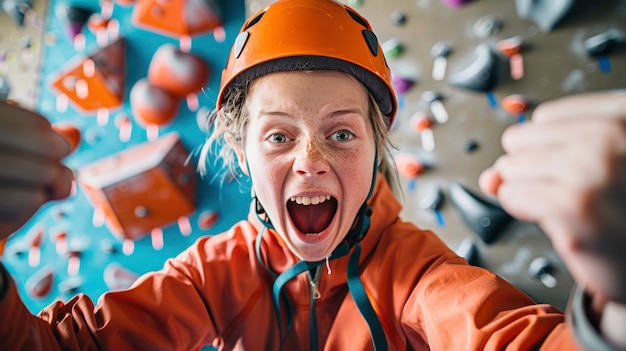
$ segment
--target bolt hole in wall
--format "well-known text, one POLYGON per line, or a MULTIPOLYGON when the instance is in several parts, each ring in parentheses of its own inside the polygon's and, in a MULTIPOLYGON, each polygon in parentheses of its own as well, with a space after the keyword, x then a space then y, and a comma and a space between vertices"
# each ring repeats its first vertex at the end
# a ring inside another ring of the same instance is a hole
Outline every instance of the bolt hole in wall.
MULTIPOLYGON (((201 179, 193 172, 198 157, 192 152, 203 140, 202 126, 203 107, 213 106, 221 72, 233 39, 246 16, 267 5, 267 1, 207 1, 206 26, 191 34, 180 28, 155 28, 154 18, 170 14, 161 2, 149 0, 102 2, 102 7, 91 1, 34 0, 19 26, 8 10, 1 14, 2 85, 5 96, 44 113, 53 123, 80 137, 66 163, 79 172, 74 194, 67 200, 49 204, 7 242, 2 260, 17 281, 19 291, 30 310, 36 312, 49 303, 82 292, 95 298, 105 291, 128 286, 139 274, 160 268, 166 259, 176 255, 201 235, 219 233, 247 214, 249 186, 239 181, 209 182, 216 169, 212 167, 207 179, 201 179), (171 84, 171 66, 193 67, 193 76, 204 78, 188 86, 171 84), (136 23, 133 12, 143 9, 144 18, 136 23), (84 26, 69 25, 82 17, 84 26), (192 151, 191 164, 183 162, 192 151)), ((387 55, 401 105, 393 133, 404 196, 404 217, 438 233, 450 247, 473 263, 497 272, 536 299, 563 308, 573 282, 542 232, 533 224, 517 222, 477 189, 477 175, 500 155, 499 135, 509 125, 526 121, 538 103, 570 93, 626 87, 626 0, 605 1, 600 4, 569 1, 549 1, 356 0, 344 1, 369 18, 387 55)), ((185 2, 170 1, 168 6, 180 6, 185 2)))

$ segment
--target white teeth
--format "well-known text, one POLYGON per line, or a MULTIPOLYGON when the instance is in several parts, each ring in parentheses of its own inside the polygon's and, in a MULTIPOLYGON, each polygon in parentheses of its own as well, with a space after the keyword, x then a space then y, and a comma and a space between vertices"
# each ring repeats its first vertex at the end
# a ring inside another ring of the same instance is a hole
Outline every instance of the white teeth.
POLYGON ((294 197, 290 198, 290 201, 294 201, 298 204, 303 205, 316 205, 322 203, 327 200, 330 200, 330 195, 324 195, 320 196, 310 197, 302 196, 294 197))

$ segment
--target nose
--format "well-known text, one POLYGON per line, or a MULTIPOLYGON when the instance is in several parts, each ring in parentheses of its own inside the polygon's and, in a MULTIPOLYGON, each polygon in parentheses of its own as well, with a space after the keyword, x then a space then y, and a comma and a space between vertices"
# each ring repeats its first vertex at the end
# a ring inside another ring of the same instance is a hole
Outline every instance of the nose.
POLYGON ((326 152, 320 142, 314 138, 307 138, 297 149, 293 167, 296 174, 300 176, 307 177, 320 176, 328 173, 330 168, 326 154, 326 152))

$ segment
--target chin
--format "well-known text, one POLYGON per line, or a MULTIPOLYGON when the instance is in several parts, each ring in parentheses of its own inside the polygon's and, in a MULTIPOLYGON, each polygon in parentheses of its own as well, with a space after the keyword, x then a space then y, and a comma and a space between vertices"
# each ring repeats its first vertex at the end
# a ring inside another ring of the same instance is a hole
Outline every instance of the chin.
POLYGON ((330 256, 333 252, 336 245, 328 249, 326 244, 325 246, 324 243, 312 244, 308 244, 302 243, 295 247, 291 247, 291 251, 302 260, 312 262, 323 260, 330 256))

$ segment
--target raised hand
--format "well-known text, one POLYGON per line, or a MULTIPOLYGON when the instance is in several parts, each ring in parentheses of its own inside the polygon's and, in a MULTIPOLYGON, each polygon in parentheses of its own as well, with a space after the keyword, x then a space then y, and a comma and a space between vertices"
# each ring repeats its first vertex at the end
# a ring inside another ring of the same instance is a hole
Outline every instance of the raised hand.
POLYGON ((56 200, 66 197, 71 189, 72 172, 60 160, 70 152, 70 144, 60 135, 53 130, 49 121, 43 116, 6 102, 0 100, 0 241, 18 229, 38 210, 40 206, 50 200, 56 200))
POLYGON ((506 153, 481 175, 480 184, 482 190, 495 195, 505 210, 521 220, 537 222, 551 239, 555 248, 567 265, 574 278, 598 301, 610 300, 626 305, 626 193, 626 91, 588 94, 568 97, 542 104, 536 109, 531 122, 510 127, 503 135, 501 142, 506 153))

